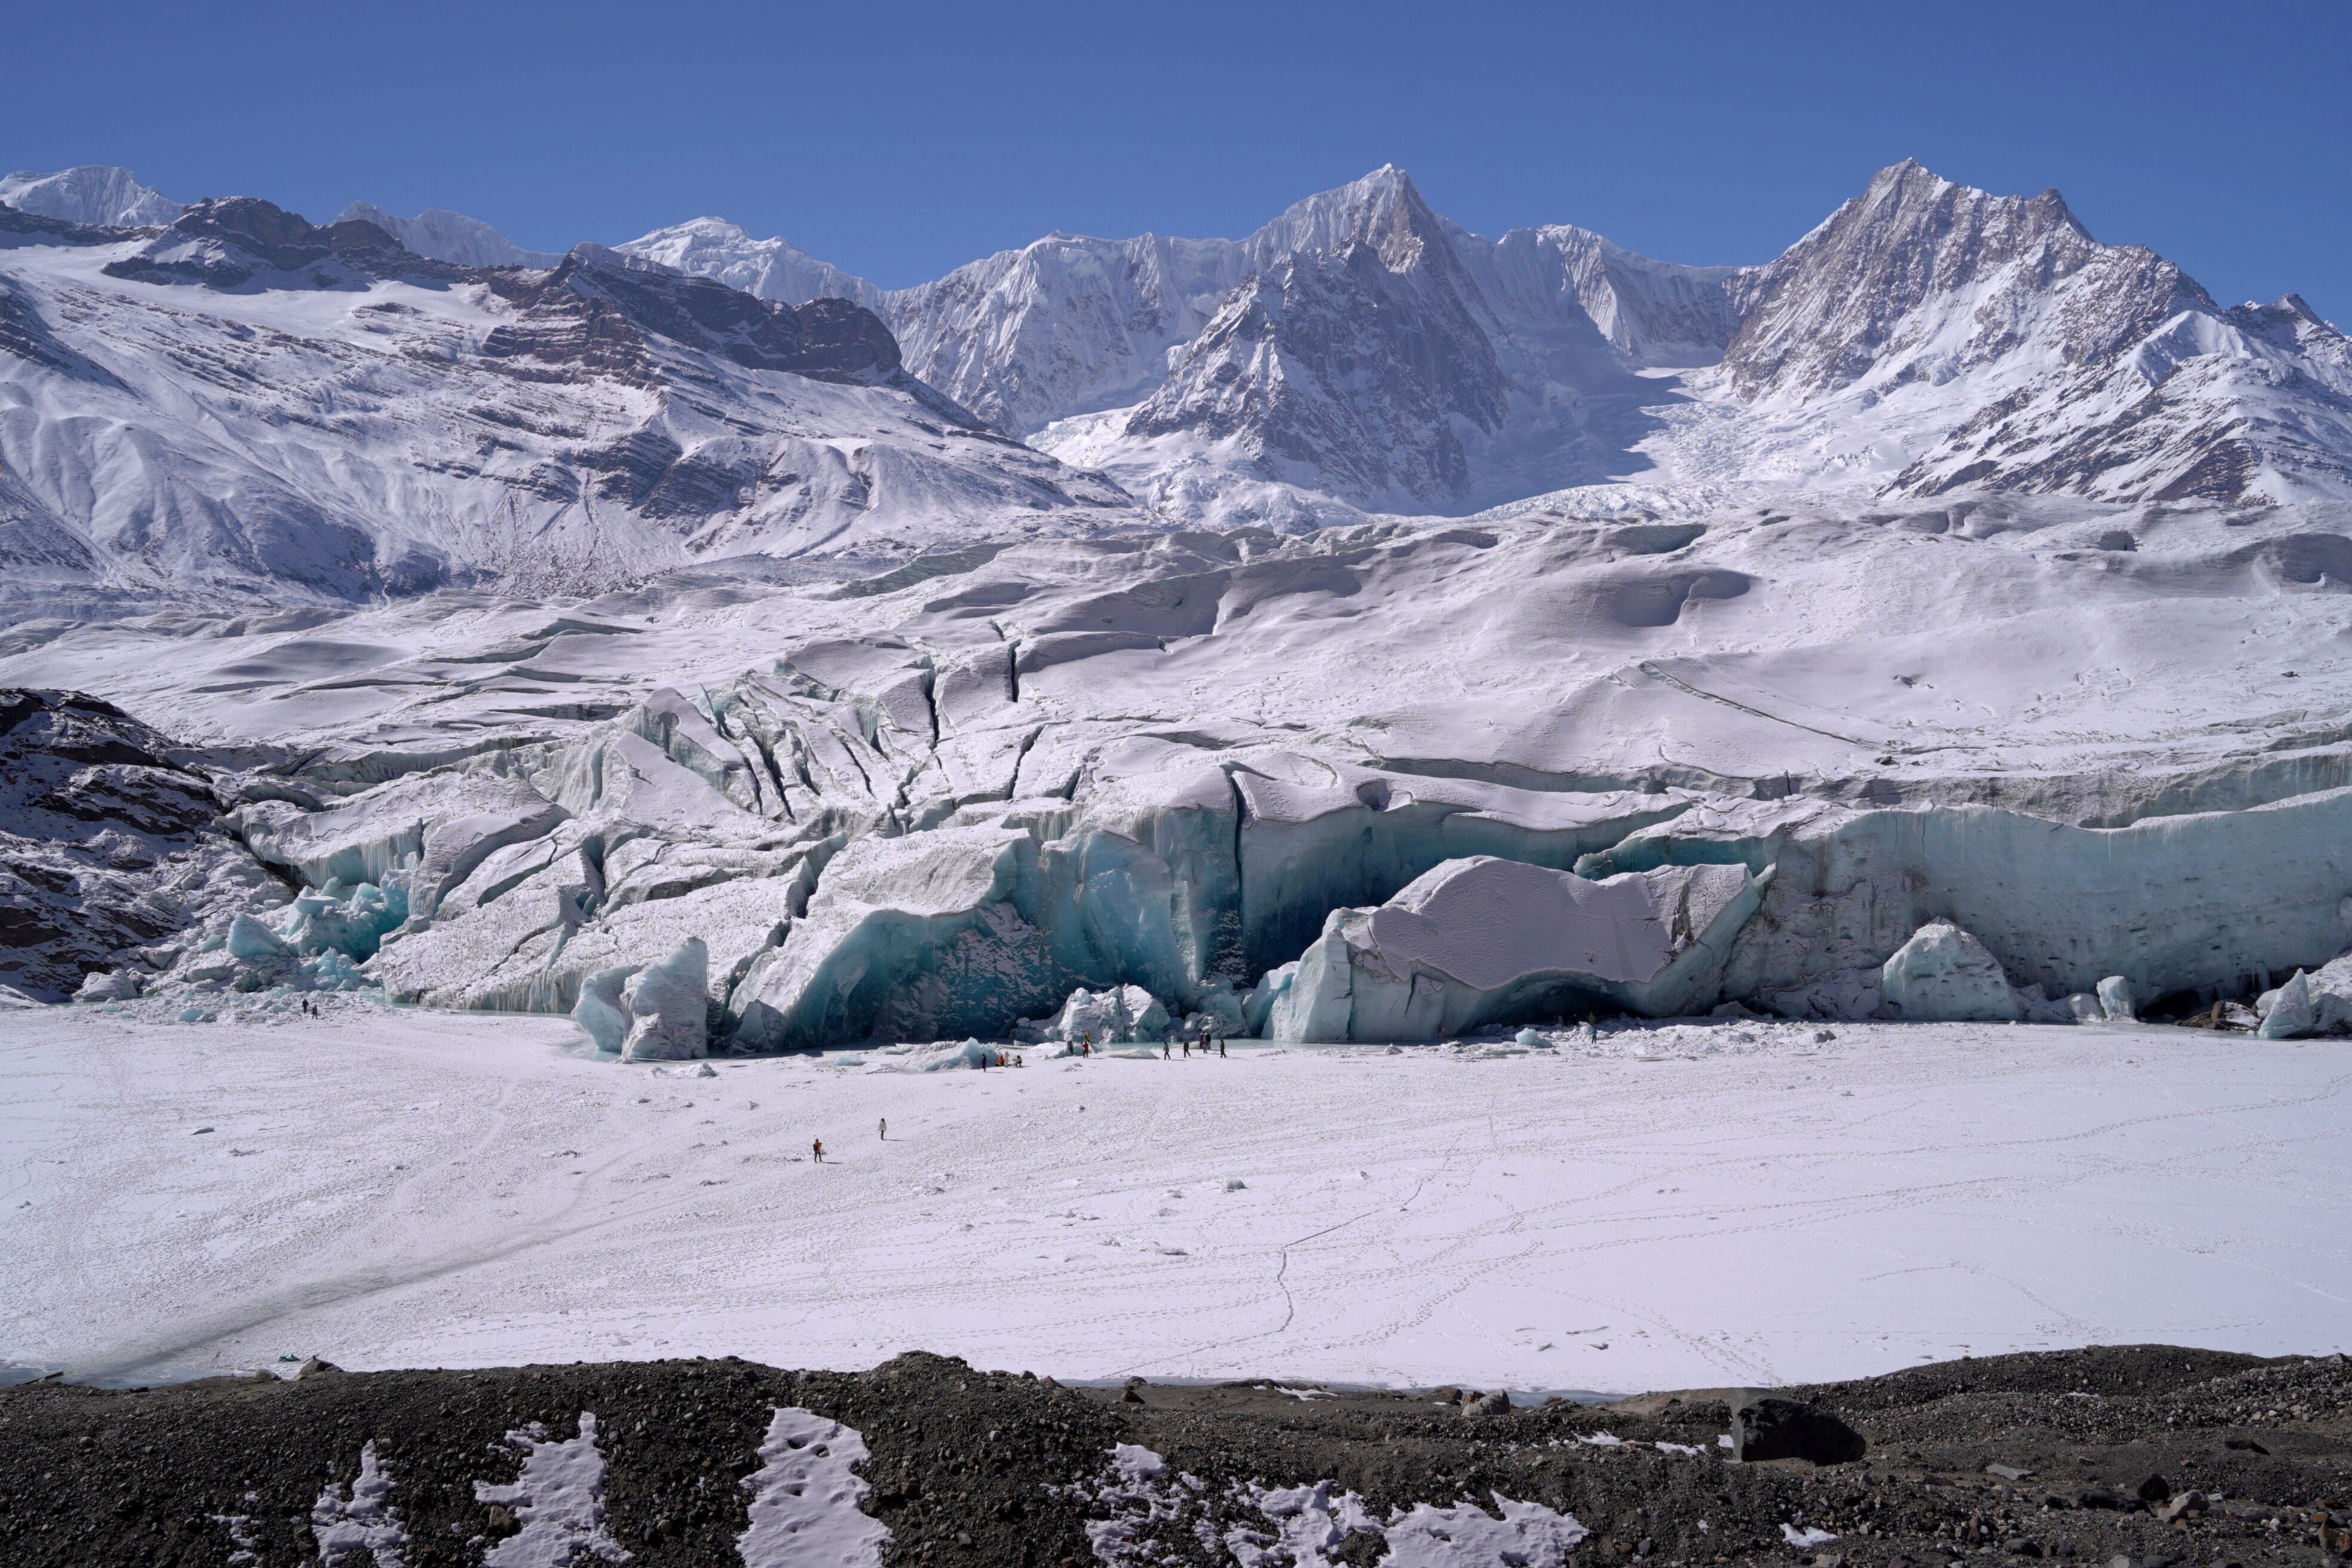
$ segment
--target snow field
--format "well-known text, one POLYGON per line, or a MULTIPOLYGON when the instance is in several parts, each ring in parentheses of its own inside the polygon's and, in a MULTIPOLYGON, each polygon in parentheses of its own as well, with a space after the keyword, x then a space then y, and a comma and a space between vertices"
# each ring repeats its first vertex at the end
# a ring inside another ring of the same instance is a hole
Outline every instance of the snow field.
POLYGON ((1616 1031, 1553 1050, 1243 1047, 1225 1058, 1052 1060, 989 1072, 895 1072, 803 1056, 631 1068, 594 1059, 562 1020, 386 1010, 352 1000, 324 1018, 174 1026, 74 1008, 0 1014, 0 1360, 145 1378, 267 1364, 313 1352, 352 1368, 734 1353, 782 1366, 866 1367, 911 1347, 1069 1378, 1249 1376, 1614 1392, 1863 1375, 1931 1358, 2078 1343, 2159 1341, 2269 1352, 2335 1351, 2345 1341, 2352 1251, 2337 1218, 2352 1183, 2351 1063, 2340 1047, 2126 1026, 1878 1026, 1685 1025, 1616 1031))

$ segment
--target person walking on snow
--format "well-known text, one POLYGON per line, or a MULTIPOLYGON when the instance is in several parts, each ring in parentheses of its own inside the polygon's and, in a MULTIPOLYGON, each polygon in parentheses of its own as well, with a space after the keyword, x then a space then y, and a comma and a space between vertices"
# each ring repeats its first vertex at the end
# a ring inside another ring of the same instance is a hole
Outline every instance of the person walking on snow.
POLYGON ((887 1141, 887 1118, 877 1119, 877 1140, 882 1141, 887 1141))
POLYGON ((814 1163, 822 1163, 824 1159, 822 1139, 813 1139, 813 1153, 814 1163))

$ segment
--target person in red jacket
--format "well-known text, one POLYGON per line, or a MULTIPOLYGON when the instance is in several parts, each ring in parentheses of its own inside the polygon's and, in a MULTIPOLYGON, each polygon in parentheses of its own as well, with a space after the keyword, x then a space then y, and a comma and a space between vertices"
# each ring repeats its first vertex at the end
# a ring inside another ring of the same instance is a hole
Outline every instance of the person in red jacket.
POLYGON ((813 1152, 814 1163, 823 1163, 823 1146, 821 1138, 813 1140, 813 1152))

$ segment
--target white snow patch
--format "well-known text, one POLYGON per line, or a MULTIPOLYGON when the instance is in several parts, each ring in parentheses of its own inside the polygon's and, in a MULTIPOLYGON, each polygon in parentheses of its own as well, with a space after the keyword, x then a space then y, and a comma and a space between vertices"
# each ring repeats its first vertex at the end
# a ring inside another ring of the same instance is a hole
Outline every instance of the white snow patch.
POLYGON ((871 1487, 853 1471, 870 1456, 859 1431, 799 1407, 776 1407, 761 1451, 761 1468, 740 1483, 751 1495, 749 1529, 738 1539, 738 1552, 748 1568, 878 1568, 890 1531, 862 1510, 871 1487))
MULTIPOLYGON (((321 1562, 330 1568, 355 1551, 367 1550, 379 1568, 403 1568, 408 1539, 389 1500, 394 1479, 378 1459, 374 1441, 367 1441, 361 1451, 359 1473, 348 1489, 330 1479, 311 1510, 311 1527, 321 1562)), ((249 1521, 240 1517, 229 1524, 232 1540, 243 1552, 252 1547, 249 1521)))
POLYGON ((593 1413, 581 1413, 576 1437, 552 1440, 541 1424, 507 1433, 506 1441, 524 1454, 523 1469, 514 1483, 475 1482, 476 1500, 509 1506, 521 1526, 519 1532, 496 1544, 484 1557, 484 1568, 572 1568, 583 1552, 614 1564, 631 1558, 605 1529, 604 1500, 605 1460, 596 1444, 597 1420, 593 1413))

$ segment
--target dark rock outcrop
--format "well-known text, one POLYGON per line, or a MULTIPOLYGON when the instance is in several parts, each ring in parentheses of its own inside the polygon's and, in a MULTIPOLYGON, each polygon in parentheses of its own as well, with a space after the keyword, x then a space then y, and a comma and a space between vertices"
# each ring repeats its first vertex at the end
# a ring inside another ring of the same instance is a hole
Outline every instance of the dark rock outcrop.
POLYGON ((66 1000, 92 973, 142 970, 141 949, 178 941, 217 899, 253 898, 269 880, 240 848, 211 826, 218 808, 207 776, 165 738, 107 701, 72 692, 0 689, 0 983, 44 1002, 66 1000))

